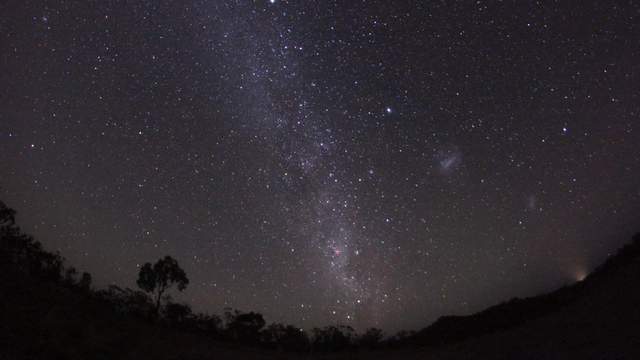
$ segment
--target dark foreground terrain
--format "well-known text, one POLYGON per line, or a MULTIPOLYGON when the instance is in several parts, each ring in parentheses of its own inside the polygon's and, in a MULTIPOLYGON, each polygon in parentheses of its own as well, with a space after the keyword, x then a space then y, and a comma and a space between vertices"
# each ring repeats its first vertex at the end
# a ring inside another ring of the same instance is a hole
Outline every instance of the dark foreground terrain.
POLYGON ((58 259, 36 245, 33 249, 15 240, 33 244, 32 239, 11 235, 5 222, 3 240, 0 244, 0 359, 278 359, 311 358, 351 359, 358 358, 385 359, 571 359, 640 359, 640 235, 636 235, 633 240, 583 281, 547 294, 526 299, 515 299, 470 316, 444 317, 430 326, 411 335, 377 343, 375 347, 347 346, 342 351, 322 352, 310 345, 309 349, 291 351, 231 341, 223 336, 213 336, 205 331, 194 331, 179 325, 137 316, 122 311, 106 300, 103 292, 82 288, 80 283, 65 284, 58 259), (36 253, 37 261, 29 260, 36 253))

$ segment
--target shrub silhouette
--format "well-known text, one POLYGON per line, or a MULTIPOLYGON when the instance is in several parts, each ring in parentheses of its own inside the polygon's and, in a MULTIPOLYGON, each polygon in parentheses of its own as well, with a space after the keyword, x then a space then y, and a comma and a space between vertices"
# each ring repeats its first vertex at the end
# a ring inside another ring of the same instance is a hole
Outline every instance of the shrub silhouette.
POLYGON ((53 253, 43 250, 41 244, 28 235, 22 233, 20 227, 16 226, 15 219, 16 212, 0 201, 0 262, 3 264, 12 264, 14 269, 42 278, 43 280, 58 281, 62 279, 63 265, 64 260, 57 252, 53 253))
POLYGON ((313 328, 313 335, 312 346, 314 351, 323 352, 332 352, 345 350, 351 346, 355 331, 352 327, 343 325, 338 325, 334 326, 327 326, 323 328, 313 328))
POLYGON ((380 343, 384 335, 382 330, 377 328, 369 328, 359 337, 358 341, 358 345, 371 349, 377 348, 380 343))
POLYGON ((189 319, 192 315, 192 311, 189 305, 178 303, 169 302, 165 305, 164 312, 164 316, 167 321, 171 324, 179 324, 183 323, 189 319))
POLYGON ((193 330, 198 331, 205 333, 216 336, 216 337, 220 334, 222 321, 217 315, 199 313, 192 316, 192 326, 193 330))
POLYGON ((127 288, 123 288, 115 285, 111 285, 105 290, 100 290, 96 292, 96 295, 110 304, 115 311, 122 314, 126 314, 141 318, 148 318, 150 314, 154 314, 155 307, 149 296, 144 292, 127 288))
POLYGON ((64 281, 63 279, 64 284, 68 286, 72 286, 76 285, 76 277, 78 273, 76 269, 74 267, 70 267, 65 270, 64 275, 64 281))
POLYGON ((226 309, 225 314, 227 336, 233 340, 249 344, 257 344, 260 340, 260 330, 264 327, 266 323, 261 313, 252 312, 244 313, 238 310, 231 311, 231 309, 226 309))
POLYGON ((91 288, 92 281, 92 277, 90 273, 84 272, 83 272, 81 277, 77 284, 80 288, 88 292, 91 288))
POLYGON ((137 284, 140 288, 154 297, 155 306, 154 311, 157 317, 160 313, 161 300, 167 291, 175 284, 179 291, 183 291, 189 283, 187 276, 176 260, 169 256, 165 256, 164 258, 159 260, 153 265, 150 263, 146 263, 140 268, 137 284))
POLYGON ((295 351, 304 351, 308 349, 309 344, 309 340, 305 332, 301 329, 291 325, 286 325, 278 323, 273 323, 262 331, 262 341, 266 346, 280 350, 295 351))

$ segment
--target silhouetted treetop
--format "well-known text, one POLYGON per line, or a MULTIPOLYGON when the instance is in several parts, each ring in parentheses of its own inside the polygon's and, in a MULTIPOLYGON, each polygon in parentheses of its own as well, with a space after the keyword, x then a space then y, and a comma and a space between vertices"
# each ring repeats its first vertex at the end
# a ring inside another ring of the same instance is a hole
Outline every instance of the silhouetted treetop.
POLYGON ((254 312, 245 313, 238 310, 231 311, 230 309, 226 309, 225 316, 226 323, 228 334, 233 340, 248 343, 258 343, 260 339, 260 331, 266 324, 262 314, 254 312))
POLYGON ((1 201, 0 202, 0 226, 4 227, 5 226, 10 226, 15 225, 15 210, 12 209, 6 206, 6 204, 1 201))
POLYGON ((155 313, 159 313, 162 298, 166 291, 175 285, 179 291, 183 291, 189 283, 187 276, 176 260, 169 256, 166 256, 162 259, 158 260, 155 264, 146 263, 140 268, 137 284, 141 289, 148 293, 153 295, 155 299, 155 313))

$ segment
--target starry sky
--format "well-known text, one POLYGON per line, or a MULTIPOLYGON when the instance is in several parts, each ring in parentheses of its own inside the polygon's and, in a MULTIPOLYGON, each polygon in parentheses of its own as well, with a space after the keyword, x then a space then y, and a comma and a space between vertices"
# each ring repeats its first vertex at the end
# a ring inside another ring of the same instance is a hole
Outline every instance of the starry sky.
POLYGON ((260 311, 268 319, 309 327, 340 323, 363 329, 372 325, 390 331, 421 328, 444 314, 467 314, 512 297, 533 295, 579 279, 617 249, 640 224, 640 6, 629 1, 542 2, 428 1, 159 0, 119 1, 8 0, 0 4, 0 198, 19 211, 19 222, 49 249, 60 251, 74 266, 92 273, 98 287, 112 283, 134 287, 139 265, 168 254, 180 261, 191 281, 188 290, 174 298, 190 303, 195 310, 221 313, 224 307, 260 311))

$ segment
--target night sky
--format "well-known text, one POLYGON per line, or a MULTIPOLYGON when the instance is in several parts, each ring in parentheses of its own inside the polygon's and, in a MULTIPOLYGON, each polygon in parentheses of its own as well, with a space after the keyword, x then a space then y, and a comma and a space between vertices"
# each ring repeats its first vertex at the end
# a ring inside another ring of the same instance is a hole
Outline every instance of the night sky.
POLYGON ((362 329, 373 325, 391 331, 424 327, 441 315, 470 313, 515 296, 530 296, 581 279, 640 228, 640 6, 629 1, 554 2, 414 1, 164 1, 8 1, 0 4, 0 198, 18 211, 18 221, 50 250, 59 250, 73 266, 91 272, 98 287, 112 283, 134 287, 139 265, 169 254, 178 260, 191 280, 188 290, 174 299, 188 302, 195 310, 221 313, 225 306, 264 313, 267 321, 281 321, 307 328, 339 323, 362 329))

